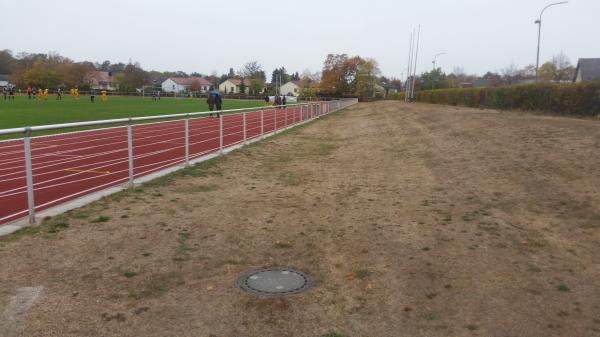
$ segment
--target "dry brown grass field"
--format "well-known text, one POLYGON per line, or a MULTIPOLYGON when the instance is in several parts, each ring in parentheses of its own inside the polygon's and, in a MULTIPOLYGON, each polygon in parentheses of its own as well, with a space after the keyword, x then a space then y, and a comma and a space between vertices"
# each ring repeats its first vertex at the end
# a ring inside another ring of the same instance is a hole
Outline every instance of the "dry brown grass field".
POLYGON ((590 120, 396 102, 362 103, 256 144, 51 219, 13 235, 0 238, 0 336, 130 336, 277 337, 522 336, 600 336, 600 122, 590 120), (262 266, 293 266, 310 274, 316 286, 306 293, 282 298, 259 299, 241 292, 233 285, 238 274, 262 266))

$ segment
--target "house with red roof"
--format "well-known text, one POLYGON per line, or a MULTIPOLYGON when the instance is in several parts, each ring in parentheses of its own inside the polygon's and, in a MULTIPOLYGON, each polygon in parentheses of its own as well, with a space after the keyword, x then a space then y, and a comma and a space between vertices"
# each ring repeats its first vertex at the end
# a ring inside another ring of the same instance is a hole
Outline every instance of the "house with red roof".
POLYGON ((104 90, 113 91, 117 89, 117 86, 114 80, 114 76, 113 76, 112 72, 104 71, 92 71, 86 74, 86 81, 92 89, 99 90, 104 90))

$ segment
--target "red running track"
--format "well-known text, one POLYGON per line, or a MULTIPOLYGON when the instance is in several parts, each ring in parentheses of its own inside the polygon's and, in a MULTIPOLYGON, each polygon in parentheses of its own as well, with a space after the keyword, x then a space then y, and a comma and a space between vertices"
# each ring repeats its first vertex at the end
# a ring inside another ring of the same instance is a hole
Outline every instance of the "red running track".
MULTIPOLYGON (((31 138, 32 165, 34 189, 35 210, 38 212, 96 191, 127 182, 129 178, 127 140, 127 126, 31 138)), ((148 124, 138 124, 132 126, 134 178, 137 178, 185 162, 185 120, 177 120, 148 124)), ((0 225, 27 216, 28 212, 23 139, 0 142, 0 225)), ((219 151, 219 118, 209 117, 189 118, 189 152, 190 160, 219 151)), ((282 109, 270 108, 263 110, 263 133, 267 134, 294 124, 313 118, 316 104, 321 112, 327 112, 328 106, 326 102, 305 106, 293 106, 282 109)), ((223 114, 223 148, 243 143, 244 139, 243 114, 223 114)), ((246 133, 248 141, 261 136, 261 111, 246 112, 246 133)))

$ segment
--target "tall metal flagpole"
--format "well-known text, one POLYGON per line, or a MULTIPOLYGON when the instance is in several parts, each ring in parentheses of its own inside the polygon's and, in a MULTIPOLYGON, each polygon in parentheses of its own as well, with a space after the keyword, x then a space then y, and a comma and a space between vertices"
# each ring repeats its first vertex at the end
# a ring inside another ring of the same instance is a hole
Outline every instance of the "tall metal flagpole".
POLYGON ((411 92, 411 99, 414 99, 414 89, 415 85, 416 71, 418 61, 418 57, 420 38, 420 31, 421 27, 419 24, 418 29, 417 37, 416 48, 415 57, 413 71, 413 76, 411 92))
POLYGON ((410 87, 411 80, 410 80, 412 72, 412 60, 413 50, 414 32, 414 28, 410 35, 409 44, 409 49, 408 64, 407 75, 405 91, 405 102, 408 102, 409 99, 410 87))

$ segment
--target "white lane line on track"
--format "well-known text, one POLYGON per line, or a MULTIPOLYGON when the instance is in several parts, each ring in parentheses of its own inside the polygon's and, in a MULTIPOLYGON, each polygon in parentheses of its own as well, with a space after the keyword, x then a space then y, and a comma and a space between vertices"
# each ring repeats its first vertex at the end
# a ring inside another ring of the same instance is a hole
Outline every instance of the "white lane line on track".
MULTIPOLYGON (((156 151, 152 153, 140 155, 135 158, 140 158, 171 151, 179 148, 171 148, 164 150, 160 151, 156 151)), ((61 177, 38 183, 41 184, 48 183, 52 181, 66 178, 77 175, 77 174, 61 177)), ((194 145, 214 140, 217 138, 212 138, 200 142, 190 143, 190 145, 194 145)), ((108 161, 111 162, 117 161, 117 163, 100 166, 104 167, 112 165, 119 164, 119 159, 108 161)), ((237 132, 228 134, 224 134, 225 137, 241 133, 244 131, 237 132)), ((9 191, 4 191, 4 193, 14 191, 21 188, 16 188, 9 191)), ((241 142, 240 141, 230 144, 226 145, 229 146, 237 144, 241 142)), ((92 164, 88 164, 81 167, 89 166, 92 164)), ((23 179, 21 177, 14 179, 23 179)), ((164 143, 163 141, 159 143, 164 143)), ((209 152, 213 150, 211 149, 209 152)), ((3 195, 6 196, 8 195, 3 195)))
MULTIPOLYGON (((157 155, 175 150, 181 149, 181 147, 174 147, 134 156, 134 160, 137 160, 152 156, 157 155)), ((79 173, 72 174, 55 178, 36 183, 34 185, 38 190, 48 188, 48 186, 42 186, 45 184, 79 175, 79 173)), ((122 157, 120 158, 114 159, 107 162, 103 165, 92 168, 92 170, 96 170, 111 166, 120 164, 128 161, 127 157, 122 157)), ((25 185, 8 190, 0 192, 0 197, 5 197, 23 193, 26 187, 25 185), (24 190, 20 192, 15 191, 24 190)), ((190 143, 190 146, 215 140, 219 138, 211 138, 200 142, 190 143)), ((81 168, 98 164, 96 163, 79 166, 78 168, 81 168)), ((14 178, 5 180, 3 181, 22 179, 24 177, 14 178)), ((51 186, 58 186, 62 184, 70 183, 71 181, 57 184, 51 186)), ((49 174, 45 172, 45 173, 34 175, 34 178, 40 175, 49 174)), ((52 173, 65 171, 63 170, 52 171, 52 173)), ((149 165, 145 165, 143 166, 137 166, 136 168, 144 167, 149 165)), ((129 170, 116 171, 119 172, 124 172, 129 170)), ((210 148, 209 152, 215 150, 210 148)), ((86 180, 88 179, 83 179, 78 181, 86 180)), ((116 173, 115 171, 110 174, 116 173)))
MULTIPOLYGON (((139 141, 169 135, 175 134, 183 131, 181 127, 174 128, 160 128, 161 133, 157 134, 156 131, 138 132, 134 131, 134 135, 135 141, 139 141), (145 137, 140 138, 139 135, 151 133, 151 136, 145 137), (164 131, 169 131, 172 130, 178 130, 174 132, 169 132, 165 133, 164 131)), ((118 138, 124 139, 122 138, 127 136, 125 135, 121 135, 117 137, 102 137, 101 139, 95 138, 94 140, 86 141, 79 141, 75 142, 79 145, 84 143, 95 142, 102 140, 104 143, 100 145, 96 145, 83 148, 79 148, 68 150, 70 152, 92 149, 93 148, 103 146, 120 144, 126 142, 126 140, 110 143, 106 143, 107 139, 118 138)), ((210 123, 201 123, 206 125, 199 126, 198 128, 190 127, 190 133, 192 133, 209 129, 213 127, 217 127, 218 132, 218 124, 210 123)), ((68 146, 75 143, 64 143, 55 146, 68 146)), ((40 158, 46 155, 33 155, 32 159, 40 158)), ((224 126, 224 130, 230 129, 231 127, 224 126)), ((13 161, 22 161, 22 159, 14 159, 13 161)), ((96 136, 103 136, 99 134, 97 132, 96 136)), ((241 126, 242 124, 236 125, 233 126, 241 126)), ((19 153, 23 153, 22 149, 19 153)), ((201 124, 199 123, 192 123, 195 124, 201 124)))
MULTIPOLYGON (((64 162, 59 160, 55 161, 46 161, 38 164, 34 163, 33 166, 34 170, 45 168, 72 162, 73 161, 68 161, 64 162), (45 166, 38 166, 43 165, 45 166)), ((78 148, 70 150, 62 151, 63 152, 73 152, 93 149, 97 147, 106 147, 104 146, 126 143, 126 141, 122 141, 120 142, 91 146, 83 148, 78 148)), ((134 139, 134 142, 139 142, 144 140, 166 136, 180 133, 183 131, 178 131, 176 132, 171 132, 166 134, 162 134, 156 135, 149 137, 134 139)), ((208 132, 197 133, 192 131, 204 130, 207 127, 202 127, 194 130, 190 130, 190 136, 193 137, 200 135, 204 135, 209 134, 215 132, 215 129, 208 132)), ((4 171, 18 169, 23 169, 24 165, 21 160, 18 160, 19 165, 11 167, 5 168, 1 168, 0 171, 4 171)), ((162 143, 160 142, 156 142, 150 144, 134 146, 134 150, 143 147, 162 143)), ((228 129, 236 128, 240 125, 235 125, 225 128, 224 126, 224 134, 228 129)), ((94 154, 90 154, 81 158, 92 158, 98 156, 94 154)), ((111 151, 104 152, 107 153, 111 153, 117 151, 123 151, 124 149, 119 150, 111 151)), ((15 173, 9 173, 4 175, 0 175, 0 177, 7 175, 12 175, 15 173)), ((179 137, 177 138, 171 138, 170 140, 181 138, 179 137)), ((100 153, 101 156, 105 153, 100 153)), ((34 158, 38 158, 39 160, 40 156, 34 158)), ((45 157, 46 155, 42 156, 45 157)))

